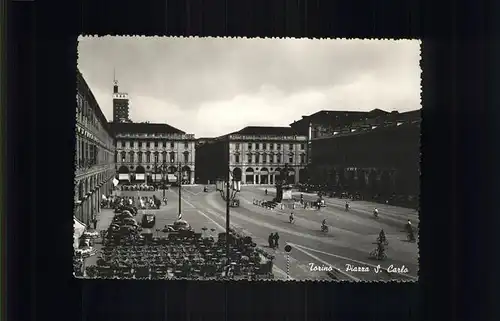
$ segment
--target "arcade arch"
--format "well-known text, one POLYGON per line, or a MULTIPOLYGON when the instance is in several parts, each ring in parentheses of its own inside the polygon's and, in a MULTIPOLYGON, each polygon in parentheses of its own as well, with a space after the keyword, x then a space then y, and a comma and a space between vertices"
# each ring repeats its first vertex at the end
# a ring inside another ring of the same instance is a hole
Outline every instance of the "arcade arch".
POLYGON ((254 176, 254 169, 250 167, 245 170, 245 180, 246 184, 253 184, 255 183, 254 176))
POLYGON ((241 181, 242 179, 242 172, 241 168, 237 167, 235 168, 234 168, 232 172, 233 174, 233 179, 236 181, 241 181))

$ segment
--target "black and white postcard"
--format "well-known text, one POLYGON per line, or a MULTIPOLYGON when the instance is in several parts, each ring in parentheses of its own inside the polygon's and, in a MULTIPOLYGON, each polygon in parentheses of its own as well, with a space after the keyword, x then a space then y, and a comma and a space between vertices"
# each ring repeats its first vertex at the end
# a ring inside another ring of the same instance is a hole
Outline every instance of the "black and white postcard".
POLYGON ((187 38, 163 37, 106 37, 79 37, 75 111, 76 123, 74 214, 74 275, 79 278, 124 279, 258 280, 295 281, 417 281, 419 268, 419 228, 421 91, 420 42, 412 40, 187 38))

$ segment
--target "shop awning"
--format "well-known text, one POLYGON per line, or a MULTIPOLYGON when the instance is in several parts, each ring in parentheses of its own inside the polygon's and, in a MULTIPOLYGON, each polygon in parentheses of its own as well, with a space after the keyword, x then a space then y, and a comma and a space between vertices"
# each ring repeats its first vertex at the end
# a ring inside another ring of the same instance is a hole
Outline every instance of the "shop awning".
POLYGON ((145 174, 135 174, 135 179, 138 180, 145 180, 145 174))
POLYGON ((130 180, 129 174, 119 174, 119 175, 118 179, 121 180, 130 180))
POLYGON ((74 248, 78 248, 79 244, 79 239, 82 235, 84 232, 87 226, 74 217, 74 248))

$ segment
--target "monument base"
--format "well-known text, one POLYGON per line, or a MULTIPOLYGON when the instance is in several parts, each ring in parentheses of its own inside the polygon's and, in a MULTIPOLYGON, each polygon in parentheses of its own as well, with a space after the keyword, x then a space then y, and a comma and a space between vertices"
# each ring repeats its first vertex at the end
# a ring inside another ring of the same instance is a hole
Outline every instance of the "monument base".
POLYGON ((288 190, 283 190, 283 195, 282 199, 285 200, 291 200, 292 198, 292 190, 290 189, 288 190))

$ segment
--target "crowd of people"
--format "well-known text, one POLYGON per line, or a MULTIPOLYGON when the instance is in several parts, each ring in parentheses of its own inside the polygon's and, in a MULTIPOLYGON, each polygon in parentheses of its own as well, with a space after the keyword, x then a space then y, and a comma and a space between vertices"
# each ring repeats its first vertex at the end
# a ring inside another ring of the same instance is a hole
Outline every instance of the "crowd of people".
POLYGON ((272 278, 272 257, 265 257, 262 251, 257 251, 255 243, 248 239, 234 236, 230 240, 230 254, 228 259, 226 255, 226 245, 225 234, 220 235, 216 241, 213 237, 202 238, 201 233, 171 233, 166 237, 159 237, 145 238, 131 229, 128 234, 118 239, 114 238, 106 243, 97 261, 97 265, 86 267, 86 275, 91 278, 120 278, 143 279, 194 278, 246 278, 251 279, 272 278))
POLYGON ((117 188, 123 191, 154 191, 156 190, 155 186, 148 185, 144 184, 133 184, 129 185, 123 185, 117 186, 117 188))
MULTIPOLYGON (((179 278, 206 278, 267 279, 272 278, 273 257, 261 249, 257 248, 251 237, 243 237, 231 229, 229 241, 229 256, 226 251, 226 233, 220 233, 218 237, 202 235, 191 230, 180 230, 172 231, 161 236, 153 236, 152 230, 142 229, 134 218, 131 212, 127 210, 122 210, 117 212, 108 229, 101 235, 103 248, 98 254, 96 264, 82 268, 82 261, 76 255, 74 262, 75 275, 80 275, 84 271, 87 277, 94 278, 162 279, 179 278)), ((124 201, 129 198, 116 198, 115 201, 124 201)))
MULTIPOLYGON (((118 207, 122 207, 126 206, 130 207, 134 207, 137 209, 159 209, 161 205, 162 201, 155 196, 113 196, 109 195, 109 196, 103 198, 101 204, 102 208, 110 208, 115 209, 118 207)), ((163 201, 166 206, 167 202, 167 197, 163 201)))
POLYGON ((355 191, 338 186, 330 186, 326 184, 319 184, 299 183, 295 186, 300 192, 316 193, 320 196, 327 196, 331 198, 336 198, 354 200, 363 200, 391 205, 418 209, 418 197, 414 195, 406 195, 394 193, 390 193, 385 195, 380 193, 374 193, 355 191))

